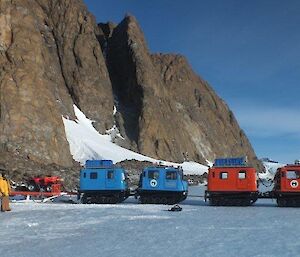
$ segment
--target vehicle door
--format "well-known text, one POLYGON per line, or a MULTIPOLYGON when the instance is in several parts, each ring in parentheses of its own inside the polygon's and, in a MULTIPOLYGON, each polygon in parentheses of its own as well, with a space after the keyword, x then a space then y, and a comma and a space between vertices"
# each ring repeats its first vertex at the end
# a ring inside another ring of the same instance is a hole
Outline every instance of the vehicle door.
POLYGON ((178 177, 178 173, 175 171, 166 171, 165 176, 165 188, 168 189, 172 190, 177 189, 178 177))
POLYGON ((113 169, 107 169, 106 172, 106 188, 111 189, 115 188, 117 187, 116 182, 116 171, 113 169))
POLYGON ((159 170, 149 170, 148 173, 148 183, 147 187, 154 190, 159 188, 160 186, 160 174, 159 170))

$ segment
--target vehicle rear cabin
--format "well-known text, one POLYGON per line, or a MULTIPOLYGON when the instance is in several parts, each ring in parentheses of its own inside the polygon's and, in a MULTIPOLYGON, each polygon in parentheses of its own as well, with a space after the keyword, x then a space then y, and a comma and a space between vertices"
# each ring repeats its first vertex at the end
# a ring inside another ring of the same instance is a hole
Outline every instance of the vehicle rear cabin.
POLYGON ((295 207, 299 207, 300 205, 300 166, 299 164, 295 164, 293 165, 287 165, 281 168, 278 168, 274 178, 274 183, 273 194, 277 200, 277 202, 278 206, 283 207, 288 206, 295 207))
POLYGON ((127 181, 127 177, 124 169, 114 166, 112 160, 87 160, 86 163, 85 168, 80 171, 80 188, 78 192, 81 197, 81 202, 85 204, 88 203, 96 203, 100 204, 111 203, 118 203, 123 201, 130 195, 127 181))
POLYGON ((227 158, 225 159, 216 159, 214 165, 209 169, 208 178, 207 190, 205 192, 205 201, 209 200, 210 205, 216 206, 219 205, 225 205, 248 206, 252 204, 256 201, 258 197, 257 178, 256 170, 252 167, 247 166, 246 163, 245 158, 227 158))

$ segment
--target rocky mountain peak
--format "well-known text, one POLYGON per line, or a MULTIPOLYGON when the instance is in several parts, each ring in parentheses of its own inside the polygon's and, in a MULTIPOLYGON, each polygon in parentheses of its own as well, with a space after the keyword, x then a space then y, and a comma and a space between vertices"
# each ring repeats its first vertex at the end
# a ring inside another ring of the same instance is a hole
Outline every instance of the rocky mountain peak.
POLYGON ((119 115, 118 124, 123 135, 131 144, 131 149, 136 149, 144 154, 164 159, 171 159, 175 161, 192 160, 204 163, 206 159, 213 159, 218 156, 247 155, 252 164, 260 165, 247 138, 239 127, 233 114, 223 100, 218 97, 208 83, 201 78, 192 70, 185 57, 177 54, 152 54, 148 49, 144 35, 135 18, 128 15, 114 30, 112 35, 107 42, 108 47, 107 62, 114 92, 119 102, 119 115))
POLYGON ((43 166, 58 169, 73 168, 74 164, 66 137, 62 116, 74 119, 73 104, 77 106, 93 123, 98 132, 102 133, 116 125, 124 139, 116 139, 117 144, 155 158, 173 161, 191 160, 205 163, 206 159, 211 160, 216 157, 225 156, 247 155, 251 163, 261 167, 250 144, 228 107, 214 92, 210 85, 196 74, 183 56, 171 54, 154 54, 150 52, 143 33, 136 19, 132 16, 126 16, 120 24, 108 23, 96 24, 95 19, 88 11, 81 0, 35 0, 0 1, 0 155, 2 164, 12 171, 21 173, 36 167, 40 170, 43 166), (114 105, 118 112, 113 116, 114 105))

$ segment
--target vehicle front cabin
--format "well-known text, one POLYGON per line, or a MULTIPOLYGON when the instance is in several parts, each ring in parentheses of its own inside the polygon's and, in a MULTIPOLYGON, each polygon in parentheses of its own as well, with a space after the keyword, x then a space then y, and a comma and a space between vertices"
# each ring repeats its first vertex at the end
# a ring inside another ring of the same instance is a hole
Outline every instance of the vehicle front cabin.
POLYGON ((183 173, 182 169, 171 167, 166 167, 161 166, 157 167, 149 167, 145 168, 141 174, 139 183, 138 194, 142 203, 176 203, 186 199, 188 188, 187 182, 183 180, 183 173))
POLYGON ((273 190, 278 192, 295 193, 300 193, 300 165, 287 165, 285 166, 277 169, 277 171, 274 178, 274 188, 273 190))
POLYGON ((300 207, 300 167, 299 163, 294 165, 287 165, 283 167, 277 169, 274 179, 274 187, 272 193, 276 199, 279 207, 300 207))

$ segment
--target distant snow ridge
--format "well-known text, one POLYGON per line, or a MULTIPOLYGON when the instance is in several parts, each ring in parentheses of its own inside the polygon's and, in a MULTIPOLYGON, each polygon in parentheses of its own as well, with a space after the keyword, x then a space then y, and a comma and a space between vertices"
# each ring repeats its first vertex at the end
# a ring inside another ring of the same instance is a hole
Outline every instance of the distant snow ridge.
POLYGON ((285 166, 286 164, 279 163, 272 161, 263 161, 263 164, 266 170, 266 173, 259 173, 259 177, 262 179, 269 180, 273 180, 275 174, 278 168, 285 166))
POLYGON ((86 160, 95 159, 109 159, 116 163, 125 160, 129 160, 148 161, 154 163, 161 163, 162 165, 173 166, 181 166, 185 174, 196 174, 201 175, 208 171, 208 167, 204 165, 194 162, 190 162, 176 163, 154 159, 121 147, 113 143, 113 138, 111 135, 114 128, 106 132, 110 134, 108 135, 99 134, 92 125, 93 121, 89 120, 78 108, 76 105, 73 105, 75 114, 77 118, 76 121, 70 120, 64 117, 62 117, 65 128, 66 136, 70 146, 70 151, 74 159, 82 164, 84 164, 86 160))

